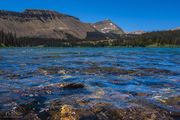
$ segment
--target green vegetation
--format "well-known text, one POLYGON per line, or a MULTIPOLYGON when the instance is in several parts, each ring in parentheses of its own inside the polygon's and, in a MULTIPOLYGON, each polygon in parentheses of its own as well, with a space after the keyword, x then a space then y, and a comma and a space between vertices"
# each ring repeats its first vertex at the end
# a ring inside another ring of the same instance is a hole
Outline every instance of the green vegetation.
POLYGON ((180 30, 174 31, 163 31, 146 33, 141 35, 125 35, 117 37, 117 34, 116 37, 117 38, 100 40, 98 39, 92 39, 80 40, 71 36, 66 40, 55 39, 41 38, 32 38, 28 37, 18 38, 17 39, 16 34, 8 33, 4 33, 1 29, 0 34, 0 47, 8 47, 12 46, 17 47, 33 46, 52 47, 75 47, 79 46, 86 47, 104 47, 109 46, 109 47, 113 46, 128 47, 179 47, 180 45, 180 30))

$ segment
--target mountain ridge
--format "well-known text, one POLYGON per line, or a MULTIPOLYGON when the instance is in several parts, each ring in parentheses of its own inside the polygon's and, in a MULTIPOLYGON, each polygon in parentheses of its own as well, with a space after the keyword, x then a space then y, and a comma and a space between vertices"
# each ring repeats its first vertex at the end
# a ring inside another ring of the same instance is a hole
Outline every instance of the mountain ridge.
POLYGON ((0 10, 0 30, 2 30, 6 33, 10 32, 14 34, 18 37, 31 37, 42 38, 63 39, 68 39, 70 35, 70 37, 78 39, 111 39, 116 38, 120 35, 126 34, 125 33, 122 28, 121 28, 110 20, 104 20, 94 23, 87 23, 80 21, 80 19, 76 17, 51 10, 31 9, 25 9, 25 10, 21 12, 17 12, 4 10, 0 10))
POLYGON ((78 18, 68 15, 59 13, 55 11, 45 10, 39 10, 29 9, 22 12, 17 12, 5 11, 1 10, 0 13, 0 29, 7 33, 9 32, 16 33, 17 37, 33 37, 48 38, 65 39, 67 38, 66 34, 72 35, 73 36, 79 39, 85 39, 87 35, 87 33, 92 32, 97 32, 97 30, 95 29, 89 24, 81 22, 78 18))
POLYGON ((148 32, 138 31, 132 32, 130 33, 124 32, 124 30, 110 20, 103 20, 99 22, 93 23, 86 23, 75 17, 57 12, 56 11, 46 10, 29 9, 22 12, 0 11, 0 46, 58 46, 103 46, 139 46, 141 47, 155 45, 159 46, 170 45, 180 45, 180 30, 176 29, 177 30, 169 30, 148 32))

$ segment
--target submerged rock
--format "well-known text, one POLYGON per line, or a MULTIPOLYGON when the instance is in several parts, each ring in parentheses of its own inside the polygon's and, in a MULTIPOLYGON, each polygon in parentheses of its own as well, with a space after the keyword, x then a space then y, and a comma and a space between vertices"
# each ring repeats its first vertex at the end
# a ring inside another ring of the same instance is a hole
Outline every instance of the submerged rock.
POLYGON ((180 96, 173 96, 175 97, 166 98, 162 99, 164 98, 160 99, 162 98, 156 99, 161 102, 161 103, 174 108, 174 110, 177 109, 175 110, 179 110, 179 118, 180 116, 180 96))
POLYGON ((8 117, 15 116, 20 119, 33 120, 50 120, 48 119, 55 120, 173 120, 170 113, 167 112, 158 108, 155 108, 151 106, 145 105, 135 104, 131 104, 127 106, 122 107, 116 106, 112 104, 107 102, 93 101, 84 101, 83 105, 81 101, 76 101, 80 96, 74 100, 74 98, 70 99, 72 97, 66 97, 65 99, 58 101, 59 100, 53 101, 52 100, 52 105, 47 108, 46 106, 46 110, 38 109, 39 108, 43 108, 39 106, 41 101, 33 101, 29 103, 20 105, 17 109, 16 107, 13 112, 11 111, 7 117, 6 114, 2 112, 0 112, 0 117, 3 118, 8 117))
POLYGON ((39 68, 38 71, 40 73, 46 75, 58 74, 62 74, 63 75, 68 73, 69 72, 64 69, 65 68, 57 67, 45 67, 43 68, 39 68))
POLYGON ((23 120, 41 120, 38 116, 38 115, 34 113, 30 113, 26 115, 23 117, 23 120))
POLYGON ((148 108, 147 106, 143 107, 139 106, 138 107, 122 108, 118 108, 110 106, 102 106, 101 108, 102 110, 100 111, 105 111, 105 113, 107 120, 118 120, 116 119, 121 120, 172 120, 172 119, 168 113, 167 112, 156 109, 148 108))
POLYGON ((0 71, 0 75, 4 75, 5 73, 5 71, 1 70, 0 71))
MULTIPOLYGON (((172 105, 168 105, 166 102, 167 98, 166 100, 162 98, 159 97, 161 96, 156 96, 155 99, 156 97, 156 101, 155 101, 151 99, 134 99, 129 101, 129 103, 133 103, 141 106, 146 107, 146 106, 154 110, 158 110, 166 112, 168 116, 173 118, 175 120, 179 120, 180 118, 180 109, 176 107, 179 105, 175 104, 177 105, 170 104, 172 105), (158 101, 160 102, 157 102, 158 101)), ((178 103, 177 101, 174 103, 178 103)))
POLYGON ((99 89, 95 91, 90 95, 89 94, 88 98, 93 98, 98 99, 102 98, 105 94, 105 91, 103 89, 99 89))
POLYGON ((61 55, 60 57, 57 53, 57 55, 55 55, 43 56, 42 59, 52 59, 61 58, 61 55))
POLYGON ((52 120, 60 120, 58 119, 65 120, 173 120, 167 112, 159 110, 160 109, 152 109, 148 107, 136 106, 138 107, 121 108, 111 105, 113 104, 106 103, 100 102, 102 103, 97 103, 92 105, 87 108, 82 108, 74 107, 70 105, 62 105, 58 111, 54 112, 53 111, 51 115, 52 120))
POLYGON ((50 113, 52 114, 51 120, 77 120, 77 116, 76 115, 75 110, 73 110, 73 107, 69 105, 65 105, 61 106, 62 107, 58 110, 60 111, 50 113))
POLYGON ((117 92, 113 92, 109 95, 109 99, 112 100, 122 100, 120 101, 124 100, 127 100, 131 98, 132 96, 132 95, 128 93, 124 94, 126 93, 117 92))
POLYGON ((138 68, 137 71, 138 71, 138 75, 143 76, 145 76, 157 74, 158 76, 158 74, 161 75, 177 75, 178 73, 168 70, 164 69, 154 68, 138 68))
POLYGON ((61 108, 60 112, 61 118, 63 120, 76 120, 76 116, 74 115, 76 115, 75 110, 74 112, 72 106, 68 105, 63 105, 61 108))
MULTIPOLYGON (((37 86, 21 90, 20 89, 16 90, 13 90, 13 93, 18 94, 24 97, 34 98, 35 97, 39 97, 43 95, 52 95, 52 94, 61 92, 61 93, 65 91, 62 91, 66 89, 68 90, 84 89, 82 90, 83 92, 85 89, 82 88, 85 88, 85 85, 82 83, 58 83, 56 84, 50 84, 46 86, 37 86)), ((76 93, 71 93, 74 94, 76 93)), ((86 92, 88 91, 84 91, 86 92)))
POLYGON ((98 67, 92 67, 84 69, 83 70, 82 72, 86 74, 106 74, 119 75, 128 74, 132 74, 136 72, 137 71, 131 70, 121 69, 114 67, 100 67, 96 66, 98 67))
POLYGON ((63 74, 64 75, 68 73, 64 70, 60 70, 59 69, 58 74, 63 74))
POLYGON ((73 77, 69 75, 65 75, 60 77, 63 79, 69 79, 73 77))
POLYGON ((62 88, 73 89, 84 88, 86 86, 84 84, 80 83, 67 83, 65 84, 59 84, 58 86, 62 88))
POLYGON ((0 70, 0 76, 1 74, 4 78, 8 79, 12 80, 10 79, 15 79, 19 80, 20 79, 24 79, 29 78, 37 74, 34 72, 30 72, 19 74, 21 73, 17 73, 10 71, 8 71, 0 70))
POLYGON ((1 55, 0 57, 0 61, 4 59, 1 55))
POLYGON ((39 113, 37 112, 40 110, 40 106, 41 108, 44 101, 44 98, 37 98, 39 97, 35 98, 26 102, 21 104, 17 104, 10 109, 2 112, 1 110, 0 113, 0 119, 4 120, 8 119, 12 120, 10 119, 15 120, 13 119, 17 120, 15 119, 20 120, 40 120, 38 116, 39 113))
POLYGON ((12 79, 21 79, 22 76, 19 74, 9 74, 8 73, 7 78, 12 79))

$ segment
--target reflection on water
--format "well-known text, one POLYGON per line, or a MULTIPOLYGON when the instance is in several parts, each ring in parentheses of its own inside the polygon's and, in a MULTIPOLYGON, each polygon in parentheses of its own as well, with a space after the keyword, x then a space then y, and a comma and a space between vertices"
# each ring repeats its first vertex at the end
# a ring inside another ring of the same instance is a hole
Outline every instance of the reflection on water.
POLYGON ((5 48, 0 50, 0 117, 19 118, 25 117, 35 119, 67 119, 71 120, 78 119, 129 119, 131 118, 138 119, 172 119, 170 118, 179 119, 180 107, 180 49, 160 48, 88 48, 5 48))

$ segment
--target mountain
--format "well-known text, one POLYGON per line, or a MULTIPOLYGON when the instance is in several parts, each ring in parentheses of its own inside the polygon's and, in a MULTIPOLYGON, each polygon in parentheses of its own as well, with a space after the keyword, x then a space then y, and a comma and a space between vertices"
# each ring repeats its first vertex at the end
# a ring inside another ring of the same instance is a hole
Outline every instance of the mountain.
POLYGON ((90 33, 95 34, 99 34, 102 36, 91 24, 81 22, 78 18, 72 16, 59 13, 55 11, 45 10, 41 10, 29 9, 22 12, 17 12, 5 11, 1 10, 0 13, 0 30, 2 30, 6 33, 12 32, 10 33, 16 34, 17 37, 30 37, 45 38, 64 39, 68 39, 68 37, 73 37, 79 39, 85 39, 90 33))
POLYGON ((178 27, 176 28, 170 30, 173 31, 180 30, 180 27, 178 27))
POLYGON ((139 35, 141 35, 147 32, 140 30, 138 31, 129 32, 128 34, 139 35))
POLYGON ((57 47, 61 46, 65 47, 78 46, 102 46, 100 47, 109 46, 139 46, 141 47, 155 45, 159 46, 170 45, 180 45, 180 27, 173 30, 163 31, 157 31, 144 33, 144 31, 137 31, 129 33, 125 33, 123 30, 110 20, 104 20, 93 24, 81 22, 78 18, 68 15, 56 12, 57 11, 28 9, 23 12, 16 12, 6 11, 0 10, 0 47, 7 46, 14 46, 18 47, 27 46, 53 46, 57 47))
POLYGON ((125 34, 123 30, 110 20, 107 19, 107 20, 100 21, 93 24, 91 25, 100 32, 105 34, 106 32, 106 34, 109 33, 119 34, 120 35, 125 34))

